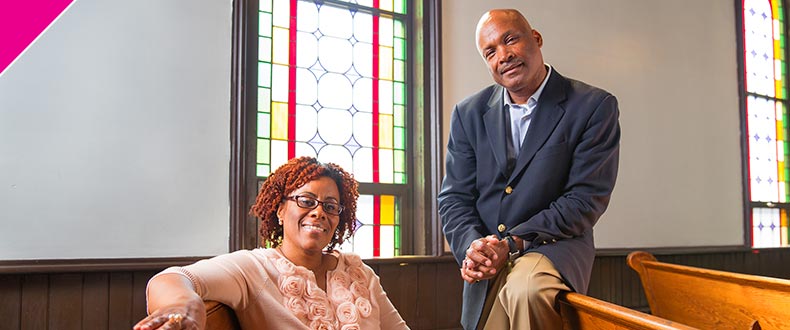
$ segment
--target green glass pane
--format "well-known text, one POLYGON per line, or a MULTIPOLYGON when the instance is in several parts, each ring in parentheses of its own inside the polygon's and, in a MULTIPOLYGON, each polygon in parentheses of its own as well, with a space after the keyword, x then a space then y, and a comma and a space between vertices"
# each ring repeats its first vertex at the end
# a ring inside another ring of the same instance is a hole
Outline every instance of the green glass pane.
POLYGON ((394 241, 395 255, 400 255, 401 237, 400 230, 400 226, 394 226, 394 241))
POLYGON ((405 172, 405 152, 401 150, 395 150, 394 153, 394 171, 397 172, 401 173, 405 172))
POLYGON ((406 173, 394 173, 394 179, 393 183, 398 184, 406 184, 407 182, 407 178, 405 174, 406 173))
POLYGON ((271 12, 272 10, 272 1, 270 0, 260 0, 259 3, 259 9, 260 11, 271 12))
POLYGON ((259 12, 259 34, 260 36, 271 37, 272 23, 272 14, 264 12, 259 12))
POLYGON ((258 57, 259 61, 267 62, 271 63, 271 38, 265 37, 259 37, 259 44, 258 57))
POLYGON ((264 177, 269 175, 271 173, 270 170, 270 165, 258 164, 256 167, 256 176, 260 177, 264 177))
POLYGON ((396 13, 405 14, 406 14, 407 8, 406 0, 394 0, 394 10, 396 13))
POLYGON ((270 139, 257 139, 257 152, 256 163, 261 164, 270 164, 270 139))
POLYGON ((399 81, 401 82, 405 81, 405 62, 404 62, 400 60, 395 60, 394 62, 393 73, 393 77, 395 81, 399 81))
POLYGON ((395 59, 401 60, 405 60, 406 58, 406 43, 405 39, 399 38, 395 38, 394 43, 394 51, 393 55, 395 59))
MULTIPOLYGON (((398 149, 403 150, 405 149, 405 132, 404 128, 400 127, 394 127, 394 149, 398 149)), ((402 172, 406 170, 403 168, 398 169, 398 153, 403 151, 396 151, 395 156, 396 156, 395 163, 395 171, 400 171, 402 172)))
POLYGON ((397 82, 393 83, 393 100, 394 104, 399 104, 404 105, 406 100, 406 95, 405 84, 401 82, 397 82))
POLYGON ((402 105, 395 105, 394 108, 394 120, 393 125, 399 127, 404 127, 405 125, 405 107, 402 105))
MULTIPOLYGON (((399 204, 400 198, 396 196, 395 201, 395 205, 394 212, 395 210, 394 218, 394 222, 396 226, 399 226, 401 224, 400 219, 400 202, 399 204)), ((397 235, 397 237, 400 237, 400 235, 397 235)), ((396 244, 396 246, 399 246, 399 244, 396 244)))
POLYGON ((405 26, 402 21, 398 20, 393 20, 394 25, 393 28, 393 33, 394 37, 405 38, 406 34, 405 26))
POLYGON ((258 88, 258 96, 257 100, 258 104, 258 112, 262 112, 269 113, 271 105, 271 90, 268 88, 258 88))
POLYGON ((271 88, 271 64, 266 63, 262 62, 258 62, 258 85, 262 87, 271 88))
POLYGON ((271 114, 258 112, 258 117, 257 136, 261 138, 270 138, 270 124, 271 120, 270 115, 271 114))

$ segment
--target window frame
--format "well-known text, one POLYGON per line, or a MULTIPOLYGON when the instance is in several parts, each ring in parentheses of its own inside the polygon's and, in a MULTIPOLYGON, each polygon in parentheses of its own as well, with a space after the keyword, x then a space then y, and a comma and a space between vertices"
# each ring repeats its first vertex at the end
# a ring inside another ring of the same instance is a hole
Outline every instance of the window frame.
MULTIPOLYGON (((745 34, 744 9, 745 0, 734 0, 736 21, 735 27, 736 33, 736 42, 738 79, 739 107, 741 137, 740 141, 741 145, 743 209, 744 247, 753 250, 764 249, 789 248, 788 246, 780 247, 754 247, 753 216, 753 210, 757 208, 773 208, 783 210, 790 215, 790 202, 768 202, 752 201, 751 194, 749 146, 749 141, 747 111, 747 99, 752 95, 784 103, 786 108, 790 111, 790 100, 782 100, 775 98, 768 98, 764 96, 751 93, 746 90, 745 34)), ((790 44, 787 40, 789 24, 787 18, 788 13, 787 0, 775 0, 781 2, 784 17, 785 39, 784 49, 785 67, 790 67, 788 62, 790 53, 788 49, 790 44)), ((790 87, 787 80, 784 85, 785 95, 790 95, 790 87)), ((784 133, 786 137, 790 136, 790 126, 786 126, 784 133)), ((789 139, 784 143, 790 143, 789 139)))
MULTIPOLYGON (((408 62, 407 67, 407 131, 407 184, 388 184, 360 183, 360 194, 392 194, 400 197, 401 219, 401 255, 440 255, 445 251, 437 211, 436 199, 441 179, 441 144, 440 25, 440 2, 428 0, 407 1, 408 10, 407 31, 408 62)), ((230 251, 260 247, 258 220, 248 214, 249 208, 254 202, 262 179, 256 176, 256 154, 258 31, 258 0, 234 0, 232 51, 231 118, 230 251)), ((317 0, 324 3, 338 3, 333 0, 317 0)))

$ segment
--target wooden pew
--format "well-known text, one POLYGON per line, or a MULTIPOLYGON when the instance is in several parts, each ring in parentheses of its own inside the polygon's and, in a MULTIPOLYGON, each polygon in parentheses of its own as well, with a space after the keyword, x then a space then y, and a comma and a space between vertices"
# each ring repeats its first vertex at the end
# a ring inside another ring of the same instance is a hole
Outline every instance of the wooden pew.
POLYGON ((570 330, 590 330, 594 329, 609 330, 690 330, 697 329, 685 325, 617 305, 581 294, 572 292, 561 292, 558 297, 563 324, 563 329, 570 330))
POLYGON ((627 259, 628 265, 638 273, 653 315, 703 329, 790 329, 790 280, 743 274, 658 262, 652 254, 641 251, 636 251, 629 254, 627 259))

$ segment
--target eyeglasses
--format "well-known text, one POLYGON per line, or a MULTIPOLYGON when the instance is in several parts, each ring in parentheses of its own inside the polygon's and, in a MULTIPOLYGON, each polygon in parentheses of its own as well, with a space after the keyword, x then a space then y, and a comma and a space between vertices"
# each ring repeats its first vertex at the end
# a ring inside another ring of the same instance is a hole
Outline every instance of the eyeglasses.
POLYGON ((284 199, 295 201, 298 206, 305 209, 315 209, 320 203, 323 207, 323 210, 327 213, 333 215, 339 215, 344 210, 344 206, 336 202, 328 201, 321 201, 315 198, 309 196, 303 195, 296 195, 287 197, 284 199))

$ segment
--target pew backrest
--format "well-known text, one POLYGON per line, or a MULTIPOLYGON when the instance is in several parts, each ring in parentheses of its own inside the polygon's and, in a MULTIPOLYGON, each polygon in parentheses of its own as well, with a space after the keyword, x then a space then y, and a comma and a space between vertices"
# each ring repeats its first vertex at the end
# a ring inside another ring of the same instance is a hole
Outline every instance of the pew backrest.
POLYGON ((697 329, 685 325, 611 303, 581 294, 572 292, 561 292, 558 297, 563 324, 563 329, 570 330, 623 330, 627 329, 640 330, 690 330, 697 329))
POLYGON ((650 253, 642 251, 636 251, 629 254, 627 258, 628 265, 639 274, 652 315, 704 329, 731 329, 735 330, 752 329, 790 329, 790 280, 707 269, 660 262, 650 253))

